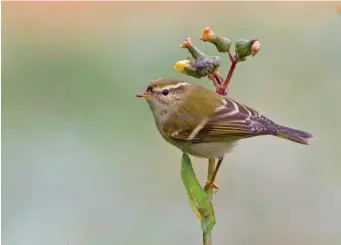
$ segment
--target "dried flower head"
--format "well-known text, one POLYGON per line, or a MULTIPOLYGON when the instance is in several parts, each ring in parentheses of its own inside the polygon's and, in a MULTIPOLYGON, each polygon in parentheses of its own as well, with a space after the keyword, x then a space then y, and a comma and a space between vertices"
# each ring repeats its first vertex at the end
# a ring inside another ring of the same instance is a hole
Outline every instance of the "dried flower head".
POLYGON ((200 40, 205 41, 210 41, 214 39, 215 37, 215 33, 213 31, 210 27, 205 27, 201 35, 200 40))
POLYGON ((192 47, 192 43, 191 39, 187 37, 187 39, 186 37, 184 43, 180 45, 180 48, 185 48, 190 49, 188 48, 192 47))

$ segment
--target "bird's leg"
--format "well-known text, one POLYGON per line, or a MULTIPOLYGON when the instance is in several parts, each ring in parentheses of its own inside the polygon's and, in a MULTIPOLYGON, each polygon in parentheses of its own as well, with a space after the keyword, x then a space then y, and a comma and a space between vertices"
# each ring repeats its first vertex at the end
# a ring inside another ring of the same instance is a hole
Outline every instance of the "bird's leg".
POLYGON ((206 183, 204 187, 205 190, 210 187, 213 187, 211 188, 218 190, 216 189, 220 189, 219 188, 214 182, 217 175, 217 173, 220 167, 223 160, 223 158, 219 159, 212 176, 210 180, 207 182, 206 180, 206 183))

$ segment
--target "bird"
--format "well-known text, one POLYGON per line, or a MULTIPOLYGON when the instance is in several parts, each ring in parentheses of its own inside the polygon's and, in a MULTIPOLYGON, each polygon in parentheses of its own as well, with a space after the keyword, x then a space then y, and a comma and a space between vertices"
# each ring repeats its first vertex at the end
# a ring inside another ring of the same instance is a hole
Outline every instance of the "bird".
POLYGON ((220 166, 223 161, 225 154, 231 152, 240 140, 258 136, 270 135, 282 138, 299 144, 308 145, 308 139, 312 137, 310 133, 285 126, 276 123, 245 104, 240 103, 227 96, 223 96, 203 86, 195 84, 191 84, 184 81, 172 78, 164 77, 150 81, 147 85, 145 91, 136 95, 138 97, 146 100, 153 115, 156 127, 164 140, 184 152, 195 157, 210 159, 211 158, 218 159, 217 165, 210 180, 206 182, 205 189, 209 187, 216 187, 214 181, 220 166))

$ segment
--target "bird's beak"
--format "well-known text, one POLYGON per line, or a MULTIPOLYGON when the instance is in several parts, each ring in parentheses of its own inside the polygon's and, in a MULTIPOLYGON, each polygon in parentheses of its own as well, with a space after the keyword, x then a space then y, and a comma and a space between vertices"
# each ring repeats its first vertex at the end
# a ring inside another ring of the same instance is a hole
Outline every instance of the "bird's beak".
POLYGON ((153 96, 149 93, 145 92, 143 93, 138 93, 136 96, 136 97, 145 98, 147 99, 152 97, 153 96))

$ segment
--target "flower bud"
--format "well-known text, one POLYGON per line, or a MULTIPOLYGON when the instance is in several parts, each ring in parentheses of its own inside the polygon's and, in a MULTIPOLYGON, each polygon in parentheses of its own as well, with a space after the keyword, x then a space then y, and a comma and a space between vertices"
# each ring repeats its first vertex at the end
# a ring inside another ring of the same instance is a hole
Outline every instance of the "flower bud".
POLYGON ((213 31, 210 27, 206 27, 206 29, 205 27, 200 38, 200 40, 205 41, 210 41, 214 39, 216 35, 215 34, 213 31))
POLYGON ((251 47, 251 54, 253 58, 259 51, 260 49, 260 43, 258 40, 254 42, 251 47))
POLYGON ((183 44, 180 45, 180 48, 184 48, 188 49, 188 50, 191 54, 194 59, 197 59, 205 57, 209 57, 208 55, 200 51, 199 49, 192 45, 191 39, 190 38, 186 38, 183 44))
POLYGON ((184 43, 180 45, 180 48, 187 48, 187 49, 192 46, 192 43, 190 38, 185 38, 185 39, 184 43))
POLYGON ((259 50, 260 48, 260 44, 258 40, 257 39, 245 40, 241 39, 243 40, 239 40, 235 45, 235 50, 236 54, 235 56, 236 60, 241 61, 245 61, 247 56, 250 56, 252 53, 252 56, 255 56, 259 50), (252 45, 255 44, 254 46, 252 45))
POLYGON ((183 73, 187 75, 192 76, 196 78, 201 78, 202 76, 197 72, 195 67, 193 66, 193 62, 192 62, 189 60, 181 60, 183 61, 179 61, 174 65, 174 69, 178 72, 183 73))
POLYGON ((232 41, 229 39, 225 37, 222 37, 218 36, 213 40, 210 42, 213 43, 216 47, 219 52, 227 52, 229 51, 232 44, 232 41))
POLYGON ((218 51, 221 52, 228 52, 230 49, 232 43, 231 40, 225 37, 221 37, 215 34, 211 28, 210 27, 206 27, 203 31, 201 37, 199 38, 203 41, 207 41, 215 45, 218 51))
POLYGON ((179 61, 175 64, 174 69, 178 72, 183 72, 185 67, 186 67, 190 66, 190 61, 188 60, 181 60, 183 61, 179 61))
POLYGON ((220 65, 220 57, 218 56, 213 56, 215 57, 207 58, 209 57, 202 58, 196 59, 198 60, 193 59, 189 59, 181 61, 179 61, 175 64, 174 69, 178 72, 184 73, 191 76, 198 78, 204 77, 210 74, 216 73, 220 65))
POLYGON ((194 66, 197 72, 200 76, 204 77, 210 74, 213 74, 220 65, 220 58, 217 56, 215 56, 211 58, 201 58, 193 62, 193 67, 194 66))

